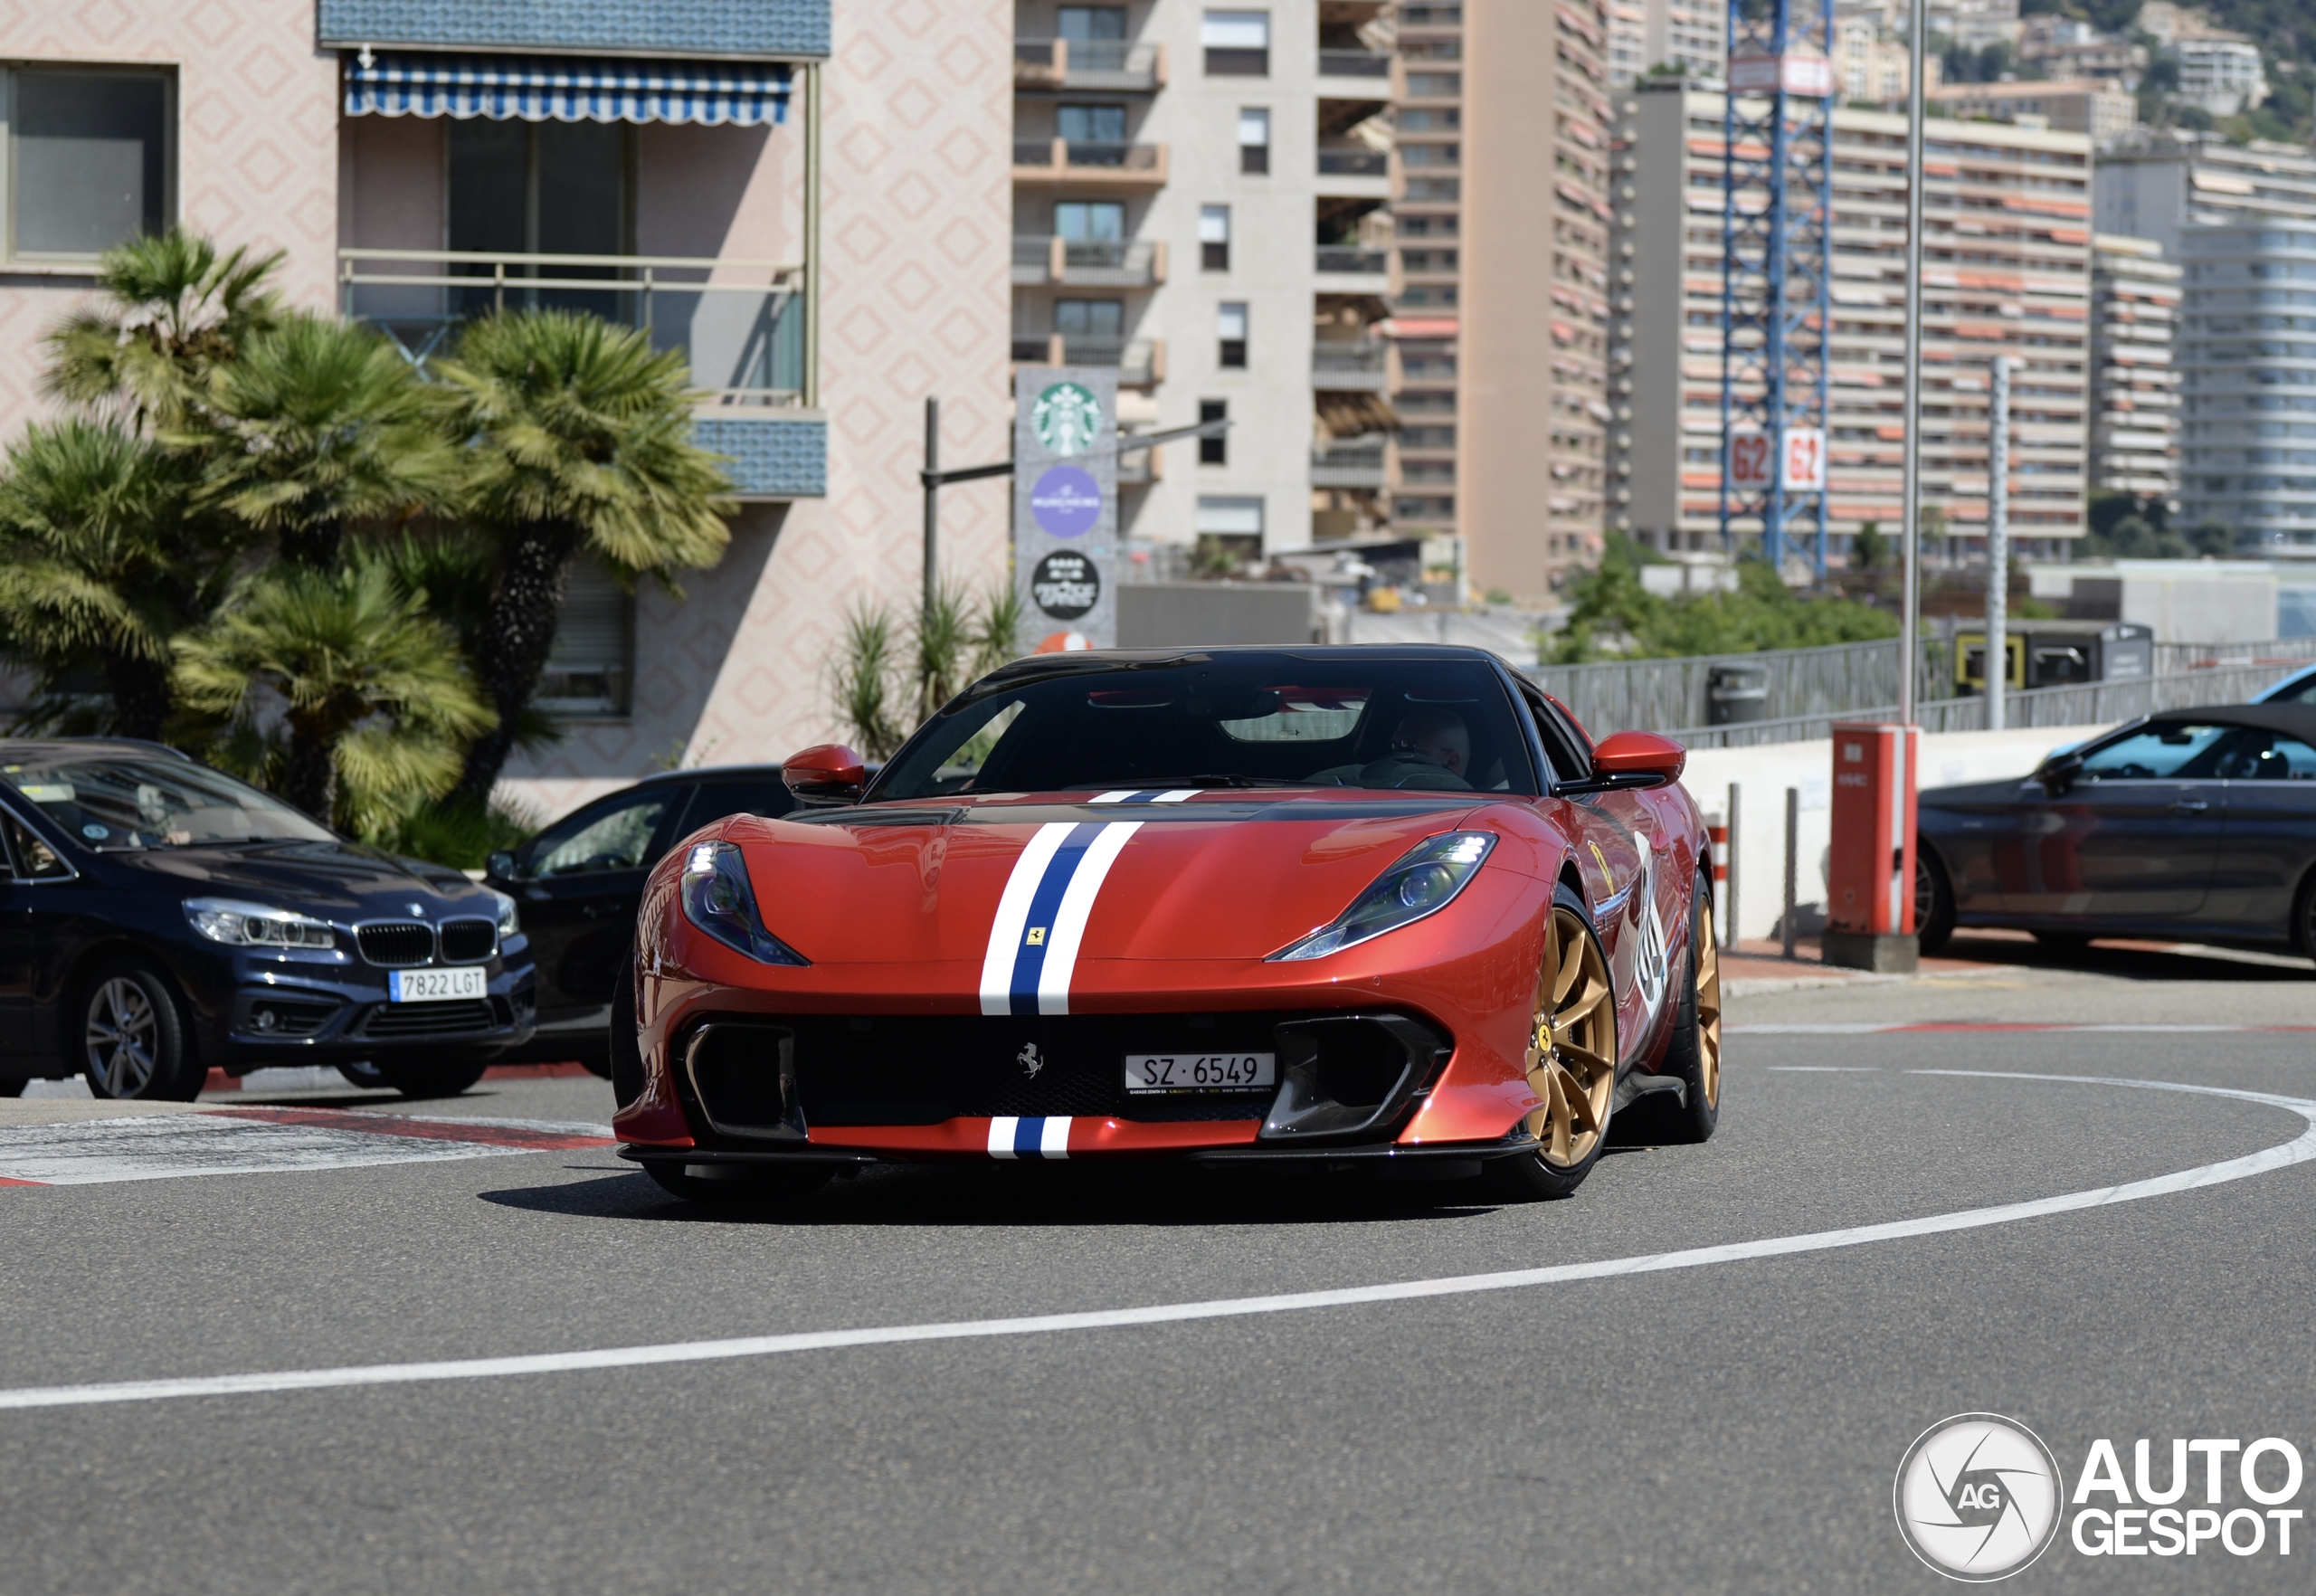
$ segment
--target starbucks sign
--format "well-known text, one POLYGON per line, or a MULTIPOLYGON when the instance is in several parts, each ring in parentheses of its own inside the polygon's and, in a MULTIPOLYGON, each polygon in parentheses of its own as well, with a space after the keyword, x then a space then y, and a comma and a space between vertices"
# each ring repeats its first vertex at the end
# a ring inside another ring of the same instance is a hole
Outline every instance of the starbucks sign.
POLYGON ((1065 632, 1081 632, 1095 648, 1116 645, 1115 576, 1117 558, 1115 372, 1107 368, 1024 367, 1017 372, 1014 497, 1015 572, 1027 614, 1022 644, 1030 649, 1065 632))

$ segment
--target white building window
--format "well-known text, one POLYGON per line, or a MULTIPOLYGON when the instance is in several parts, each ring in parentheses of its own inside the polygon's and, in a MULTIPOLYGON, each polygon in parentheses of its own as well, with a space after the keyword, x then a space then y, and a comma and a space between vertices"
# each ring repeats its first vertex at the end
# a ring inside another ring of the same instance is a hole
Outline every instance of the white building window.
POLYGON ((1203 14, 1201 34, 1207 75, 1267 76, 1270 37, 1268 12, 1260 11, 1209 11, 1203 14))
POLYGON ((573 563, 557 630, 535 700, 538 707, 559 714, 592 717, 624 717, 631 713, 634 656, 634 599, 598 560, 584 556, 573 563))
POLYGON ((1221 271, 1229 270, 1230 208, 1227 205, 1205 205, 1201 208, 1199 226, 1202 270, 1221 271))
POLYGON ((1218 307, 1219 366, 1227 368, 1245 368, 1248 365, 1249 309, 1245 302, 1224 302, 1218 307))
POLYGON ((149 69, 77 65, 67 68, 22 67, 0 71, 0 131, 5 138, 6 252, 13 257, 89 258, 141 233, 160 233, 175 217, 174 74, 149 69))
POLYGON ((1200 496, 1197 508, 1196 530, 1201 536, 1250 537, 1259 539, 1264 531, 1264 500, 1258 497, 1200 496))
POLYGON ((1238 138, 1240 153, 1240 171, 1246 174, 1262 174, 1269 172, 1270 138, 1270 112, 1264 108, 1242 108, 1239 113, 1238 138))

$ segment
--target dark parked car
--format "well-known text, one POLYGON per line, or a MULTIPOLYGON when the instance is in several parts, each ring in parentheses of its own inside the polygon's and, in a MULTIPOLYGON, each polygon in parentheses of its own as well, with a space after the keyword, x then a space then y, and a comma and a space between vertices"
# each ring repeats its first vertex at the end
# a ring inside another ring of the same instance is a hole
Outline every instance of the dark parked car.
POLYGON ((2257 696, 2255 701, 2263 704, 2287 703, 2316 705, 2316 667, 2309 667, 2283 678, 2257 696))
POLYGON ((738 812, 778 817, 794 803, 776 765, 737 765, 663 773, 589 803, 547 827, 516 851, 492 855, 486 879, 493 887, 516 898, 540 974, 539 1010, 535 1038, 507 1056, 509 1060, 581 1061, 609 1078, 608 1017, 616 982, 627 968, 642 887, 650 869, 681 837, 738 812))
POLYGON ((2053 755, 2028 779, 1927 790, 1920 795, 1916 917, 1925 952, 1943 943, 1957 925, 2020 926, 2061 945, 2112 934, 2284 945, 2316 959, 2316 704, 2269 703, 2162 712, 2053 755))
POLYGON ((356 846, 279 800, 160 746, 126 741, 0 740, 0 839, 5 839, 6 908, 0 919, 0 1093, 19 1094, 26 1079, 84 1074, 99 1097, 191 1100, 213 1065, 236 1075, 270 1064, 335 1064, 420 1097, 454 1093, 472 1085, 498 1051, 530 1036, 536 992, 532 959, 511 898, 452 871, 356 846))

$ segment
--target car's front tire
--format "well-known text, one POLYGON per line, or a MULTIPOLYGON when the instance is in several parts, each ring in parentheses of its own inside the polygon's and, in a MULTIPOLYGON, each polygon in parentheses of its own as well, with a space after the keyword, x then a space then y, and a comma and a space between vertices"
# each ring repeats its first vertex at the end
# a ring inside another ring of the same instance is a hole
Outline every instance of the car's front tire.
POLYGON ((1914 904, 1919 953, 1925 955, 1934 954, 1947 944, 1955 929, 1956 913, 1951 885, 1942 862, 1926 841, 1917 839, 1914 877, 1914 904))
POLYGON ((156 965, 144 958, 123 958, 102 965, 79 989, 79 1000, 68 1012, 79 1063, 94 1097, 124 1100, 193 1101, 202 1089, 208 1070, 197 1055, 171 982, 156 965))
POLYGON ((1523 1120, 1523 1128, 1538 1141, 1534 1150, 1491 1160, 1483 1166, 1482 1182, 1491 1195, 1501 1201, 1523 1202, 1566 1196, 1575 1192, 1602 1153, 1614 1095, 1617 1050, 1615 1002, 1604 950, 1581 898, 1563 883, 1557 890, 1547 921, 1544 948, 1525 1059, 1530 1087, 1542 1103, 1523 1120))
POLYGON ((802 1202, 827 1183, 834 1173, 832 1164, 801 1163, 792 1167, 731 1169, 728 1176, 710 1177, 691 1174, 679 1164, 654 1162, 644 1164, 647 1174, 669 1194, 690 1202, 727 1209, 775 1208, 802 1202))

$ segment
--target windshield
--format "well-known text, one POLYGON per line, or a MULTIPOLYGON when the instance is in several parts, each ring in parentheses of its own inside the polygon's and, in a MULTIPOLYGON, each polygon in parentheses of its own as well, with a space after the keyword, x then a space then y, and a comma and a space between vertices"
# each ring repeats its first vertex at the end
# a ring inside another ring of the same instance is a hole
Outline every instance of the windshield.
POLYGON ((873 790, 877 800, 995 793, 1134 791, 1172 788, 1324 786, 1372 790, 1538 793, 1535 774, 1509 697, 1493 671, 1481 662, 1361 660, 1325 664, 1294 656, 1077 671, 982 697, 929 722, 896 756, 873 790))
POLYGON ((99 851, 181 847, 255 841, 329 841, 332 833, 281 802, 216 771, 183 760, 120 756, 11 764, 0 767, 0 778, 82 845, 99 851))

